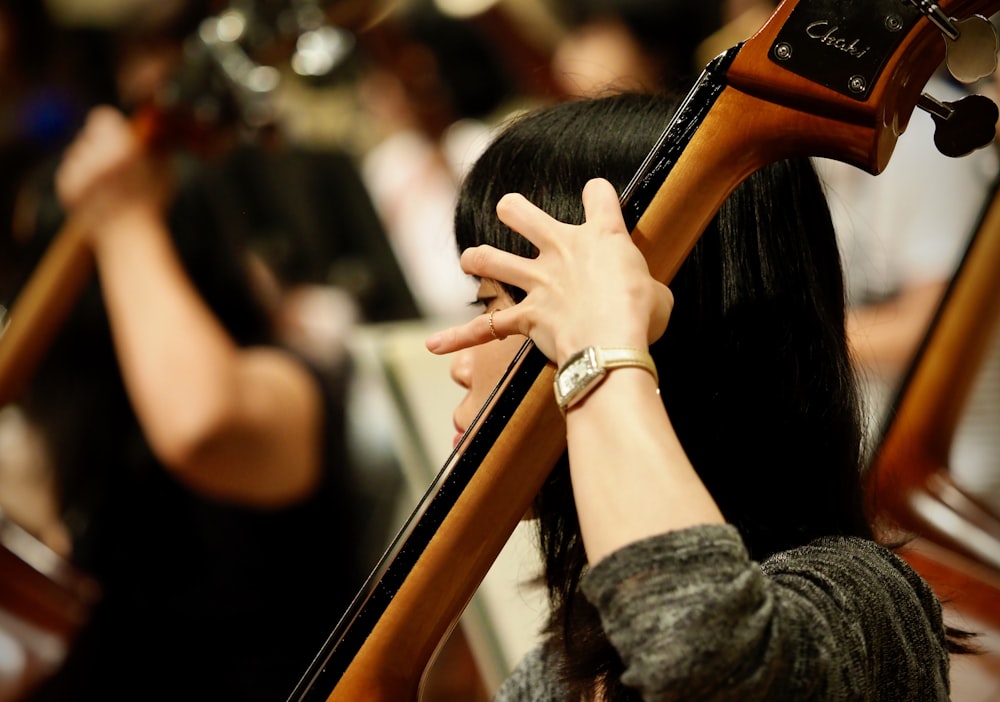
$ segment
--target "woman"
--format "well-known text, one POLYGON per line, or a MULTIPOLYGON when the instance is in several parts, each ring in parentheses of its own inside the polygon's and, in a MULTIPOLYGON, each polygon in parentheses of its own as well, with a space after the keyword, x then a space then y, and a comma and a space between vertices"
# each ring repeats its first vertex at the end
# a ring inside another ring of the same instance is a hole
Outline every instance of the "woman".
POLYGON ((124 115, 111 107, 95 108, 58 166, 54 185, 64 208, 95 256, 97 280, 78 304, 38 370, 22 403, 26 414, 44 434, 60 490, 60 512, 68 532, 72 561, 99 581, 103 594, 65 663, 34 700, 87 700, 111 698, 276 700, 288 695, 362 582, 358 495, 346 452, 344 378, 281 346, 273 327, 275 311, 250 271, 247 243, 227 238, 196 179, 174 191, 169 163, 148 156, 124 115))
POLYGON ((921 578, 890 550, 875 543, 862 505, 862 422, 844 331, 844 293, 834 233, 819 182, 807 161, 780 162, 754 175, 729 198, 667 288, 650 277, 644 259, 628 238, 614 188, 622 189, 659 135, 674 103, 659 96, 626 95, 563 104, 515 120, 488 148, 464 183, 455 221, 462 268, 480 280, 479 299, 487 313, 428 338, 427 347, 436 354, 457 351, 451 374, 469 392, 454 414, 457 428, 465 429, 526 335, 561 369, 588 346, 631 348, 629 365, 611 370, 578 401, 565 404, 569 456, 553 472, 534 503, 551 607, 543 645, 524 660, 498 692, 497 700, 947 700, 949 648, 962 649, 960 633, 949 643, 937 599, 921 578))

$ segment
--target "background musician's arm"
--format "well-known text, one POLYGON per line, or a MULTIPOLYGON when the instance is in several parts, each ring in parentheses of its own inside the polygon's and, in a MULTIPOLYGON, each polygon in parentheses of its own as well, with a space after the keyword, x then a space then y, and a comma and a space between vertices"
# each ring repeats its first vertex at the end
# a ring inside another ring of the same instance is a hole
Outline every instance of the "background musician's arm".
MULTIPOLYGON (((172 195, 168 161, 158 161, 147 153, 124 116, 110 108, 97 108, 66 154, 57 176, 58 191, 71 216, 84 230, 95 255, 102 292, 107 307, 118 357, 130 397, 150 444, 168 467, 194 488, 220 498, 264 505, 291 502, 307 493, 319 478, 319 395, 309 371, 286 352, 264 347, 241 349, 199 295, 176 252, 166 218, 172 195)), ((261 294, 272 292, 262 280, 261 294)))

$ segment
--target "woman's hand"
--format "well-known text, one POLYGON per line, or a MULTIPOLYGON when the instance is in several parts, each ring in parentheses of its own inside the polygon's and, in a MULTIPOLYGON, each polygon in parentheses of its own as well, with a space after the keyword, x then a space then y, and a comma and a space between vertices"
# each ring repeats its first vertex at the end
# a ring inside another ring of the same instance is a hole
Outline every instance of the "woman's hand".
POLYGON ((603 178, 589 181, 582 192, 586 223, 577 226, 559 222, 517 194, 508 194, 496 205, 499 219, 533 243, 540 251, 538 258, 528 259, 484 245, 466 250, 461 257, 462 270, 470 274, 507 283, 528 292, 520 303, 491 315, 482 315, 467 323, 435 334, 426 341, 430 351, 442 354, 475 345, 517 333, 529 336, 546 356, 558 364, 577 351, 589 345, 645 347, 664 333, 672 307, 673 298, 667 286, 651 277, 645 260, 628 235, 615 188, 603 178))
POLYGON ((56 175, 56 191, 63 205, 96 238, 116 221, 126 219, 135 213, 162 218, 171 196, 170 179, 164 176, 165 168, 149 155, 131 125, 119 111, 106 105, 92 109, 82 129, 65 153, 56 175))

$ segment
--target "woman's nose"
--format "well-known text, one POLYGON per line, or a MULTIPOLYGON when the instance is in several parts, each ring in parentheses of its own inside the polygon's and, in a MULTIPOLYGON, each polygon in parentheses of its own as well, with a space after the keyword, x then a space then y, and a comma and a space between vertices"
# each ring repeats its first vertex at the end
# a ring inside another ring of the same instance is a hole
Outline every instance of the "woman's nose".
POLYGON ((471 388, 472 368, 472 359, 473 355, 466 350, 454 352, 450 367, 450 375, 452 380, 462 388, 467 389, 471 388))

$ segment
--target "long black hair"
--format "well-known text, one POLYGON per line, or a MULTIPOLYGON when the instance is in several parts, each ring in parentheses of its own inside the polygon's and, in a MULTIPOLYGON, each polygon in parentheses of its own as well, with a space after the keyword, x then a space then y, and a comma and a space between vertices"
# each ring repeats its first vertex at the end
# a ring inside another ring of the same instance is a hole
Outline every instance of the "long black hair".
MULTIPOLYGON (((728 198, 671 282, 675 305, 667 332, 651 349, 660 371, 661 395, 684 449, 727 520, 738 528, 753 559, 759 560, 825 535, 873 536, 865 515, 862 490, 863 426, 860 401, 845 332, 845 293, 835 233, 820 182, 808 158, 778 162, 755 173, 728 198)), ((499 134, 465 179, 456 211, 455 228, 459 250, 484 243, 526 256, 537 255, 532 245, 497 220, 494 205, 507 192, 518 192, 561 221, 582 222, 581 191, 587 179, 604 176, 621 192, 666 125, 677 101, 667 96, 628 94, 568 102, 517 117, 499 134)), ((620 682, 621 663, 603 634, 596 613, 576 588, 587 564, 564 455, 536 499, 535 507, 551 607, 547 641, 565 666, 562 674, 571 691, 586 697, 596 678, 604 680, 609 701, 632 699, 620 682)), ((509 289, 515 300, 523 299, 524 291, 509 289)))

